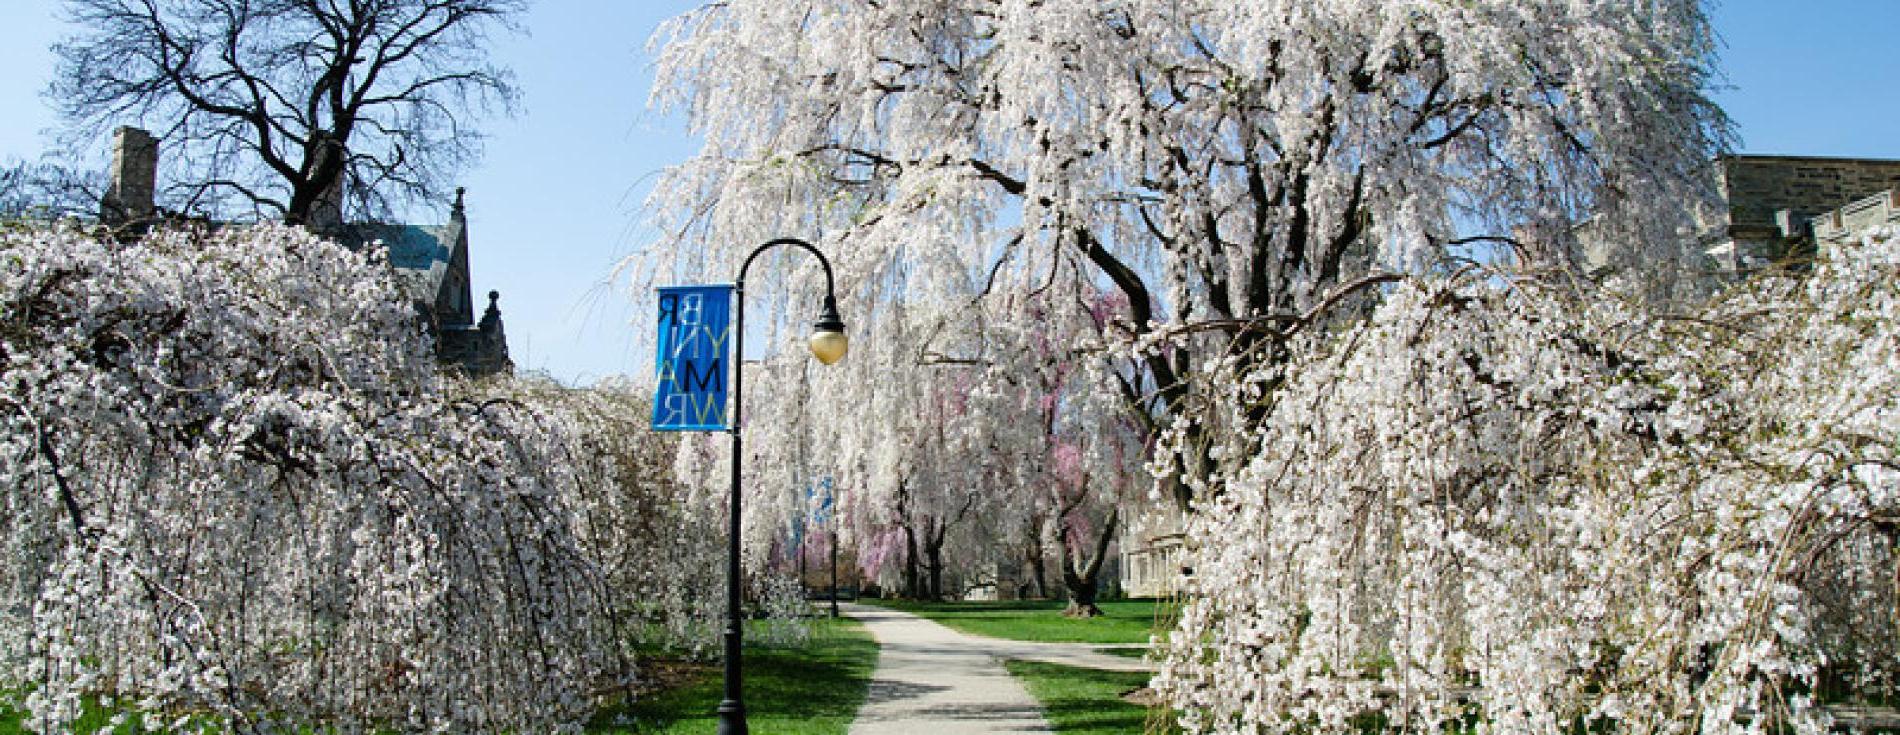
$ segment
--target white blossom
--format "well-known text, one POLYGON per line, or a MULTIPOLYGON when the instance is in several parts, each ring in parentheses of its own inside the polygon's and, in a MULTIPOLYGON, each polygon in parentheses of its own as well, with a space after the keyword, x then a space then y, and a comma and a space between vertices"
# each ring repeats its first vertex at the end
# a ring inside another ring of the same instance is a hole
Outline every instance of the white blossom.
POLYGON ((0 235, 0 489, 0 539, 0 669, 25 697, 34 730, 65 731, 88 696, 128 703, 149 729, 195 730, 210 723, 248 733, 304 726, 350 731, 570 731, 634 677, 633 648, 643 639, 704 647, 718 585, 703 578, 718 559, 717 513, 684 500, 661 461, 672 448, 644 427, 645 402, 621 386, 579 392, 513 377, 474 382, 439 376, 427 334, 384 262, 290 228, 261 226, 155 232, 135 242, 119 242, 70 229, 9 229, 0 235))

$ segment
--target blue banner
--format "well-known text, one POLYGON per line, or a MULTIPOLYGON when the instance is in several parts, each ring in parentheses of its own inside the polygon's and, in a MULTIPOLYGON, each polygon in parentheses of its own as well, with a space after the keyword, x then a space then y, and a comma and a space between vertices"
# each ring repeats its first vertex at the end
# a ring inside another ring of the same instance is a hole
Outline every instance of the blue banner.
POLYGON ((794 547, 803 545, 807 517, 813 525, 824 526, 828 521, 833 501, 833 480, 827 475, 814 486, 808 486, 805 490, 806 506, 808 510, 807 515, 793 518, 793 543, 794 547), (817 494, 823 492, 822 496, 817 494))
POLYGON ((657 355, 658 382, 651 428, 662 431, 722 431, 730 428, 727 419, 727 387, 731 330, 729 315, 734 287, 730 284, 659 287, 657 355))

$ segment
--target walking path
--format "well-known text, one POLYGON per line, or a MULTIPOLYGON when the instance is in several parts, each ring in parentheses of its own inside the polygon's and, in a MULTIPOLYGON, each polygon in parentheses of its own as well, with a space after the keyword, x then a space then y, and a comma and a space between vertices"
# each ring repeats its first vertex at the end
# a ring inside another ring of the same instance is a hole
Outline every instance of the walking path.
POLYGON ((1125 671, 1146 670, 1140 660, 1099 653, 1088 645, 1008 641, 965 634, 911 614, 873 606, 849 604, 839 606, 844 614, 863 622, 881 648, 867 699, 850 730, 850 735, 973 735, 989 733, 1052 733, 1037 702, 1002 666, 1003 659, 1020 659, 1125 671))

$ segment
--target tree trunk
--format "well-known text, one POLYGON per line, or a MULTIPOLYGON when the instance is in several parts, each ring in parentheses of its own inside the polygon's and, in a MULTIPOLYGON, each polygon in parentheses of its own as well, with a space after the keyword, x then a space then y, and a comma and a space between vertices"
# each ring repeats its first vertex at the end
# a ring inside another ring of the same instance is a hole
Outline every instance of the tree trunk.
POLYGON ((1026 551, 1026 560, 1030 567, 1036 598, 1045 599, 1049 598, 1046 576, 1045 559, 1041 529, 1043 525, 1042 520, 1035 520, 1030 527, 1030 538, 1026 551))
POLYGON ((1068 599, 1068 603, 1063 612, 1064 617, 1077 618, 1089 618, 1098 617, 1104 614, 1097 605, 1098 581, 1094 576, 1084 576, 1065 569, 1064 580, 1068 599))
POLYGON ((944 601, 942 580, 943 574, 943 565, 942 550, 948 527, 947 523, 939 526, 934 533, 930 530, 930 525, 926 524, 925 554, 929 580, 928 595, 932 601, 944 601))
POLYGON ((1096 565, 1085 564, 1079 567, 1076 563, 1075 554, 1065 541, 1061 544, 1061 556, 1062 578, 1068 603, 1063 612, 1064 617, 1075 618, 1092 618, 1104 615, 1096 603, 1099 590, 1096 565))
POLYGON ((915 532, 911 526, 907 524, 903 526, 906 546, 906 560, 905 564, 903 597, 910 599, 919 599, 919 561, 918 546, 915 532))
POLYGON ((1096 603, 1099 590, 1099 575, 1118 525, 1119 508, 1111 512, 1094 545, 1093 552, 1088 559, 1078 566, 1075 551, 1070 548, 1066 539, 1060 539, 1059 547, 1061 551, 1063 578, 1068 598, 1068 604, 1063 613, 1064 617, 1079 618, 1091 618, 1104 615, 1096 603))
POLYGON ((931 546, 926 549, 928 576, 928 591, 930 599, 934 601, 944 601, 942 578, 943 568, 941 546, 931 546))

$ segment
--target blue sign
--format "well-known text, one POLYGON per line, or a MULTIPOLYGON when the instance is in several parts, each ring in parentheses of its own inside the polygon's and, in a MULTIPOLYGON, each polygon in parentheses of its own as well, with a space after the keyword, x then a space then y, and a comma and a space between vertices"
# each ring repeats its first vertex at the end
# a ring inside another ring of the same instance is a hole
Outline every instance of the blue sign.
MULTIPOLYGON (((816 525, 824 525, 828 520, 833 501, 833 482, 831 477, 826 476, 813 486, 809 486, 805 489, 806 505, 810 509, 808 515, 811 522, 816 525), (816 508, 811 508, 814 499, 818 500, 816 508), (817 495, 821 490, 825 494, 821 496, 817 495)), ((793 519, 793 546, 802 546, 807 517, 802 516, 793 519)))
POLYGON ((730 428, 727 419, 727 379, 731 331, 729 316, 734 287, 730 284, 659 287, 657 355, 658 382, 651 428, 662 431, 722 431, 730 428))

